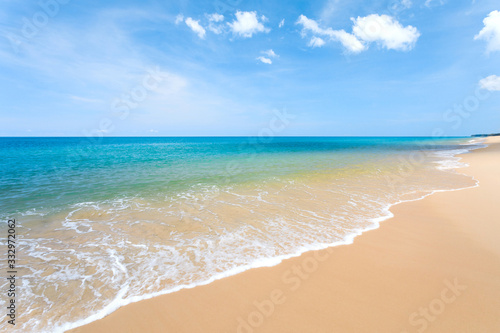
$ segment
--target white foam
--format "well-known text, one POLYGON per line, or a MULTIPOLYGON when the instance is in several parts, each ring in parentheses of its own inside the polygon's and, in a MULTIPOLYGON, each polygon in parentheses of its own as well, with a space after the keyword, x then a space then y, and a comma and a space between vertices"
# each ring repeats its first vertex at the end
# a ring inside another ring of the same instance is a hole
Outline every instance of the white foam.
POLYGON ((471 187, 449 190, 436 190, 424 195, 420 198, 400 201, 389 205, 384 209, 384 215, 377 218, 371 219, 372 224, 368 227, 357 229, 350 233, 344 236, 344 239, 332 243, 316 244, 299 248, 298 250, 291 254, 267 258, 261 258, 254 261, 252 263, 231 269, 222 273, 215 274, 210 278, 203 281, 187 284, 180 285, 170 289, 138 296, 131 297, 127 299, 120 297, 125 292, 121 292, 119 296, 113 300, 114 301, 100 311, 82 320, 71 323, 67 323, 56 328, 53 332, 62 332, 82 326, 103 318, 123 306, 133 303, 176 292, 185 289, 191 289, 200 286, 207 285, 215 281, 242 273, 250 269, 275 266, 281 263, 285 260, 301 256, 307 252, 328 249, 326 248, 353 244, 355 238, 368 231, 378 229, 383 221, 394 217, 394 214, 389 210, 394 206, 402 203, 421 200, 435 193, 461 190, 479 186, 477 184, 471 187))
POLYGON ((473 150, 487 147, 487 145, 483 144, 482 141, 473 139, 465 143, 459 144, 463 146, 467 146, 467 148, 461 149, 455 149, 451 150, 439 151, 434 153, 434 155, 442 159, 434 163, 438 163, 438 169, 443 170, 449 170, 463 168, 468 166, 467 163, 461 162, 462 158, 458 155, 466 154, 473 150))
POLYGON ((276 266, 285 260, 301 256, 307 252, 321 250, 337 246, 353 244, 355 238, 368 231, 378 229, 383 221, 387 220, 395 216, 390 210, 394 206, 403 203, 421 200, 435 193, 442 192, 463 190, 479 186, 478 182, 475 186, 456 189, 444 190, 436 190, 423 195, 416 199, 402 200, 386 206, 383 211, 384 215, 376 218, 370 219, 371 225, 364 228, 356 229, 345 236, 342 240, 330 243, 316 244, 300 247, 298 250, 291 254, 267 258, 261 258, 256 260, 249 264, 234 268, 224 272, 216 274, 209 278, 203 281, 194 283, 180 285, 170 289, 124 299, 123 296, 128 289, 128 284, 126 289, 122 290, 113 301, 100 311, 84 319, 76 321, 72 323, 66 323, 54 329, 53 332, 64 332, 90 323, 103 318, 123 306, 133 303, 163 295, 173 293, 185 289, 191 289, 200 286, 206 285, 221 279, 239 274, 251 269, 276 266))
POLYGON ((467 149, 455 149, 457 150, 444 151, 436 152, 435 155, 443 159, 436 162, 434 162, 438 164, 438 169, 443 170, 447 170, 460 168, 469 166, 465 163, 461 162, 461 158, 455 155, 467 153, 470 151, 467 149))

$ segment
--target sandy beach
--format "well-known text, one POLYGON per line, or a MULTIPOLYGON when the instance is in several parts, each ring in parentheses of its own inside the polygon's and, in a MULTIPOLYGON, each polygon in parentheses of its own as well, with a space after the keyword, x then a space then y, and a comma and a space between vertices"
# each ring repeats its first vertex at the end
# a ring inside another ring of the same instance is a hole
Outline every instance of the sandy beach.
POLYGON ((478 187, 455 191, 435 193, 422 200, 404 203, 392 207, 393 218, 382 222, 381 227, 358 236, 352 244, 309 253, 287 260, 274 267, 255 269, 205 285, 131 304, 121 308, 103 319, 75 329, 70 332, 236 332, 241 333, 264 332, 398 332, 500 332, 500 218, 500 203, 497 192, 500 188, 500 138, 487 138, 489 147, 464 155, 463 160, 471 166, 458 170, 472 176, 480 182, 478 187))

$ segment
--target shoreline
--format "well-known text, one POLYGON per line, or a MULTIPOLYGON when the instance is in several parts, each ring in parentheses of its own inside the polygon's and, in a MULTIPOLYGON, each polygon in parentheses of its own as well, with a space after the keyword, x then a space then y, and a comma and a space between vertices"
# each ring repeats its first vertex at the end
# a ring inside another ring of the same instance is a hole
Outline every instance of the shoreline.
MULTIPOLYGON (((390 226, 397 229, 390 221, 401 219, 398 213, 410 205, 425 201, 440 194, 457 192, 459 190, 471 190, 478 187, 474 186, 465 189, 434 191, 421 198, 399 202, 388 207, 388 215, 376 221, 373 227, 361 230, 340 244, 320 250, 308 251, 287 259, 277 259, 281 262, 271 266, 255 268, 206 284, 155 297, 126 305, 113 312, 104 318, 74 329, 67 332, 106 332, 118 329, 131 332, 142 330, 153 332, 161 332, 168 328, 176 332, 284 332, 303 332, 304 330, 291 330, 278 319, 272 320, 280 307, 288 304, 286 294, 293 294, 301 288, 303 281, 309 281, 311 275, 323 276, 318 271, 324 266, 330 266, 329 262, 336 256, 336 252, 345 252, 364 240, 375 233, 379 234, 390 226), (176 310, 184 315, 185 322, 179 319, 182 315, 169 315, 169 311, 162 312, 165 318, 158 312, 159 308, 166 310, 173 308, 182 303, 182 310, 176 310), (268 297, 252 297, 273 284, 282 287, 272 289, 268 297), (234 308, 240 308, 239 316, 225 316, 221 318, 219 312, 225 311, 234 312, 234 308), (256 291, 249 294, 241 285, 248 286, 251 281, 258 281, 256 288, 252 285, 251 289, 256 291), (190 322, 186 316, 192 311, 196 313, 195 317, 202 319, 197 323, 190 322), (229 304, 225 295, 229 291, 245 297, 240 298, 229 297, 229 304), (218 303, 215 314, 210 308, 211 303, 218 303), (273 314, 267 316, 266 307, 273 314), (133 313, 142 313, 134 319, 133 313), (287 271, 282 268, 287 266, 292 268, 287 271), (256 304, 262 305, 262 312, 256 304), (220 304, 221 298, 227 303, 220 304), (205 309, 199 305, 205 303, 205 309), (212 295, 211 299, 205 296, 212 295), (281 275, 275 273, 282 271, 281 275), (304 270, 299 270, 302 265, 304 270)), ((281 315, 291 319, 296 318, 295 313, 304 313, 291 310, 281 315)), ((304 316, 300 318, 306 323, 310 320, 314 320, 315 316, 304 316)), ((461 155, 462 160, 470 159, 468 155, 475 155, 476 151, 461 155)), ((310 305, 314 303, 305 294, 303 301, 310 305)), ((331 328, 326 320, 324 329, 331 328)), ((339 269, 349 271, 349 266, 339 269)), ((355 286, 348 287, 356 293, 355 286)), ((332 264, 334 269, 342 268, 332 264)), ((327 302, 323 307, 331 305, 327 302)), ((297 309, 301 309, 300 303, 297 309)), ((325 288, 331 287, 326 284, 325 288)), ((493 139, 487 140, 497 142, 493 139)), ((473 176, 468 172, 464 173, 473 176)))

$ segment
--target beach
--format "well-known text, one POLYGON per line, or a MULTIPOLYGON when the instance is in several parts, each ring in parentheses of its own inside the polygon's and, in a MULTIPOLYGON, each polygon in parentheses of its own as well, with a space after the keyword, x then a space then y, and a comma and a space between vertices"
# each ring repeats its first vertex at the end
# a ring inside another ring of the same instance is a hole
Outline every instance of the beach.
MULTIPOLYGON (((491 220, 490 208, 495 205, 484 198, 468 199, 476 190, 481 195, 487 186, 478 186, 478 180, 496 189, 495 180, 480 178, 495 174, 477 168, 495 164, 491 159, 495 144, 484 150, 484 140, 467 137, 280 137, 266 143, 256 138, 104 138, 100 145, 77 138, 5 138, 0 140, 0 156, 9 163, 2 176, 6 196, 0 203, 3 219, 15 218, 20 237, 17 249, 22 259, 17 271, 23 284, 17 298, 19 318, 13 332, 65 332, 77 328, 88 329, 113 321, 134 331, 214 332, 305 331, 337 330, 359 331, 361 323, 373 328, 373 319, 384 326, 393 323, 410 333, 436 324, 434 312, 445 316, 464 295, 463 277, 456 272, 459 264, 444 270, 451 255, 458 264, 471 254, 463 239, 451 239, 458 227, 469 238, 494 249, 497 233, 489 226, 470 225, 473 212, 485 223, 491 220), (430 298, 419 286, 441 288, 444 299, 430 298), (442 275, 436 274, 429 266, 443 268, 442 275), (445 208, 471 209, 469 213, 458 210, 447 212, 445 208), (450 199, 464 194, 463 203, 450 199)), ((482 262, 473 255, 471 263, 482 262)), ((468 267, 465 272, 482 270, 468 267)), ((105 330, 120 330, 112 325, 105 330)), ((497 267, 494 260, 489 269, 497 267)))
POLYGON ((304 253, 298 257, 286 260, 277 266, 254 269, 204 285, 153 298, 122 307, 105 318, 70 331, 73 332, 282 332, 495 332, 500 330, 500 247, 497 241, 500 231, 497 192, 500 187, 500 175, 497 167, 500 160, 500 139, 487 138, 488 147, 461 156, 469 166, 458 171, 474 177, 480 186, 460 190, 435 193, 421 200, 402 203, 391 208, 394 217, 381 223, 380 228, 366 232, 355 238, 353 244, 304 253))

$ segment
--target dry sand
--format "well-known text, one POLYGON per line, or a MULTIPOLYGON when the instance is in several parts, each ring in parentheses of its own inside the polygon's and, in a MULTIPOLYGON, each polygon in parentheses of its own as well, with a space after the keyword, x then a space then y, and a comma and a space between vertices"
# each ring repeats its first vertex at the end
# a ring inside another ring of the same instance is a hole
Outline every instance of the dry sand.
POLYGON ((419 201, 400 204, 391 209, 395 217, 382 223, 381 227, 357 237, 353 244, 305 254, 299 257, 287 260, 275 267, 255 269, 202 286, 125 306, 103 319, 76 329, 71 332, 195 332, 214 333, 237 332, 241 333, 266 332, 280 333, 339 332, 482 332, 500 332, 500 138, 489 138, 490 147, 463 156, 470 167, 459 171, 474 176, 480 183, 479 187, 458 191, 437 193, 419 201))

